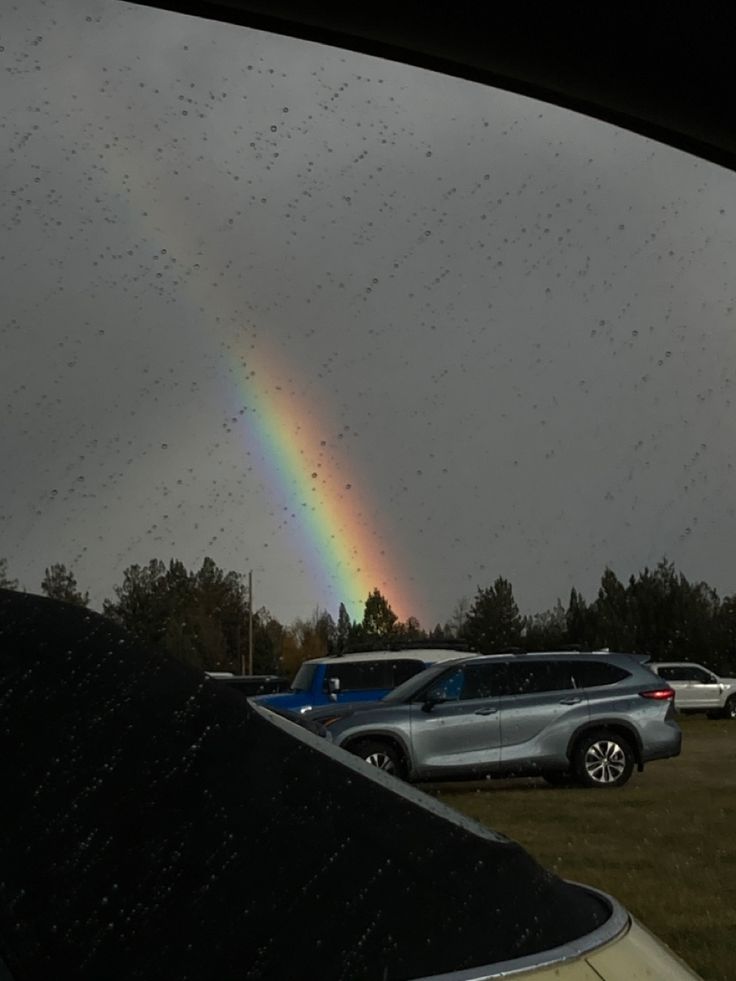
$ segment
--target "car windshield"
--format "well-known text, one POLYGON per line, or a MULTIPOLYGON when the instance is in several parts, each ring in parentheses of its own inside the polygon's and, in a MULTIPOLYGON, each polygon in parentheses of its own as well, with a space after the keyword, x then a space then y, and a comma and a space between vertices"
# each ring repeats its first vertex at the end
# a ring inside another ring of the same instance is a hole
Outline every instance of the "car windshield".
MULTIPOLYGON (((736 675, 734 395, 735 379, 736 186, 733 172, 607 123, 512 92, 324 44, 111 0, 27 0, 0 10, 0 124, 3 136, 1 390, 0 587, 59 599, 104 616, 142 644, 191 669, 286 677, 294 692, 312 691, 316 659, 356 650, 401 650, 401 645, 462 643, 471 651, 597 649, 632 651, 655 662, 693 659, 726 678, 736 675)), ((644 793, 580 813, 558 789, 540 794, 547 828, 570 828, 590 816, 585 862, 567 833, 550 843, 524 820, 537 809, 508 795, 505 827, 571 880, 601 867, 599 828, 621 825, 641 847, 623 873, 613 845, 602 881, 715 978, 708 948, 725 947, 730 925, 711 899, 732 889, 722 873, 736 862, 730 825, 735 790, 728 768, 720 786, 673 796, 665 775, 651 803, 644 793), (706 897, 699 940, 681 939, 676 928, 706 897), (718 842, 711 868, 702 859, 702 840, 718 842), (703 814, 668 811, 700 800, 703 814), (652 861, 680 844, 676 862, 652 861), (702 816, 703 840, 688 837, 702 816)), ((683 783, 707 779, 703 761, 733 752, 724 721, 736 702, 696 705, 683 726, 696 749, 683 783)), ((430 790, 491 826, 502 809, 483 794, 430 790)), ((401 702, 448 669, 441 663, 395 687, 384 701, 401 702)))
POLYGON ((297 692, 302 691, 306 692, 311 690, 315 673, 318 667, 313 664, 303 664, 299 669, 291 683, 290 690, 297 692))

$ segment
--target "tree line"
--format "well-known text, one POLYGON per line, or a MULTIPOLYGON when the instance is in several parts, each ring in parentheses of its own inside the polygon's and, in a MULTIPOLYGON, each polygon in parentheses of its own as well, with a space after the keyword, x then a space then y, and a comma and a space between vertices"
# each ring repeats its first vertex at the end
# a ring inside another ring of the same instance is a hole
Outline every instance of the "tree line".
MULTIPOLYGON (((508 650, 608 649, 649 655, 654 660, 696 660, 723 674, 736 673, 736 595, 722 598, 704 582, 692 583, 664 558, 651 571, 648 567, 623 583, 610 568, 604 569, 596 597, 589 602, 573 587, 566 606, 558 599, 553 609, 527 616, 520 614, 510 581, 500 576, 488 587, 479 587, 473 600, 460 599, 450 619, 427 630, 412 616, 402 623, 377 587, 366 598, 361 621, 351 619, 344 604, 340 604, 336 618, 318 607, 311 616, 283 626, 265 607, 253 611, 253 672, 292 675, 303 660, 353 649, 368 649, 410 643, 462 643, 481 653, 508 650)), ((181 561, 153 559, 146 565, 130 565, 101 612, 126 628, 142 642, 203 670, 239 671, 247 663, 250 615, 247 586, 241 573, 221 570, 211 558, 205 558, 199 570, 188 570, 181 561)), ((63 563, 48 566, 39 588, 50 597, 84 606, 89 605, 89 593, 80 591, 75 576, 63 563)), ((0 558, 0 587, 18 589, 18 582, 9 576, 6 560, 0 558)))

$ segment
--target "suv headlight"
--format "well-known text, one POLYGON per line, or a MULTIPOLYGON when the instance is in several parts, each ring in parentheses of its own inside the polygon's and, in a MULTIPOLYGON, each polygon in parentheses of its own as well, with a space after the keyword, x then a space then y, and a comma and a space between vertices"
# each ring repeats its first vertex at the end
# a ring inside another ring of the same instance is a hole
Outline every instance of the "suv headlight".
POLYGON ((303 714, 309 711, 311 711, 312 707, 311 705, 305 705, 307 706, 302 706, 299 710, 300 714, 303 714))

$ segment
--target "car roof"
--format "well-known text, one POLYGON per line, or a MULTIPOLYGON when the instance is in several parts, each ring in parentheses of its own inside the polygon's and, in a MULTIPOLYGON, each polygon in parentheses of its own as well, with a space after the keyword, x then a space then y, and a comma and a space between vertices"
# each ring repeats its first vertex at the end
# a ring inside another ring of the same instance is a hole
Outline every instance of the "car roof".
POLYGON ((639 655, 622 652, 598 651, 578 651, 562 650, 560 651, 534 651, 518 653, 503 653, 484 655, 485 658, 502 659, 514 661, 554 659, 583 660, 591 659, 605 661, 620 658, 627 658, 640 661, 639 655))
MULTIPOLYGON (((515 654, 511 653, 504 653, 481 655, 456 652, 448 654, 446 659, 461 664, 475 662, 481 660, 485 662, 497 662, 502 661, 511 663, 538 662, 548 660, 590 661, 613 662, 619 663, 623 661, 637 665, 642 663, 639 656, 622 652, 584 652, 556 651, 542 652, 536 651, 515 654)), ((439 658, 436 663, 445 659, 439 658)))
POLYGON ((266 680, 285 680, 284 676, 273 674, 238 675, 228 672, 205 672, 206 676, 215 680, 232 681, 244 681, 255 680, 259 681, 266 680))
POLYGON ((355 652, 338 655, 333 655, 307 660, 303 664, 327 664, 382 661, 417 660, 428 664, 455 659, 471 659, 481 656, 472 652, 449 649, 438 649, 434 648, 420 649, 413 648, 409 650, 380 651, 366 652, 355 652))

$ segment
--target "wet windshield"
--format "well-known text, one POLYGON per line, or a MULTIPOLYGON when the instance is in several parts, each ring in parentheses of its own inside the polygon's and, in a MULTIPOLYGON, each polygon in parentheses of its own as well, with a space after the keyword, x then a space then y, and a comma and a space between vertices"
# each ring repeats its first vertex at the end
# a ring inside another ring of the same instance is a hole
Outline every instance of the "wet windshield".
POLYGON ((303 664, 299 669, 291 683, 290 688, 291 691, 311 691, 314 677, 317 666, 312 664, 303 664))
MULTIPOLYGON (((62 599, 103 615, 146 647, 195 669, 290 677, 293 691, 311 689, 315 658, 353 650, 460 642, 478 653, 565 648, 635 651, 656 661, 696 661, 724 677, 736 676, 736 589, 733 578, 735 175, 725 169, 557 106, 433 72, 292 38, 108 0, 29 0, 1 11, 3 84, 0 587, 62 599)), ((429 789, 480 821, 514 835, 568 878, 599 878, 711 978, 736 899, 723 872, 733 861, 731 768, 711 786, 707 763, 732 757, 736 696, 689 706, 681 760, 658 760, 617 801, 586 809, 589 853, 569 835, 545 839, 526 819, 533 811, 548 828, 574 827, 582 818, 571 797, 540 789, 537 808, 527 798, 429 789), (705 896, 730 896, 710 904, 693 942, 677 932, 705 896), (629 829, 605 855, 599 827, 629 829), (718 842, 713 863, 702 863, 702 840, 718 842)), ((447 668, 439 665, 386 696, 399 702, 447 668)))

